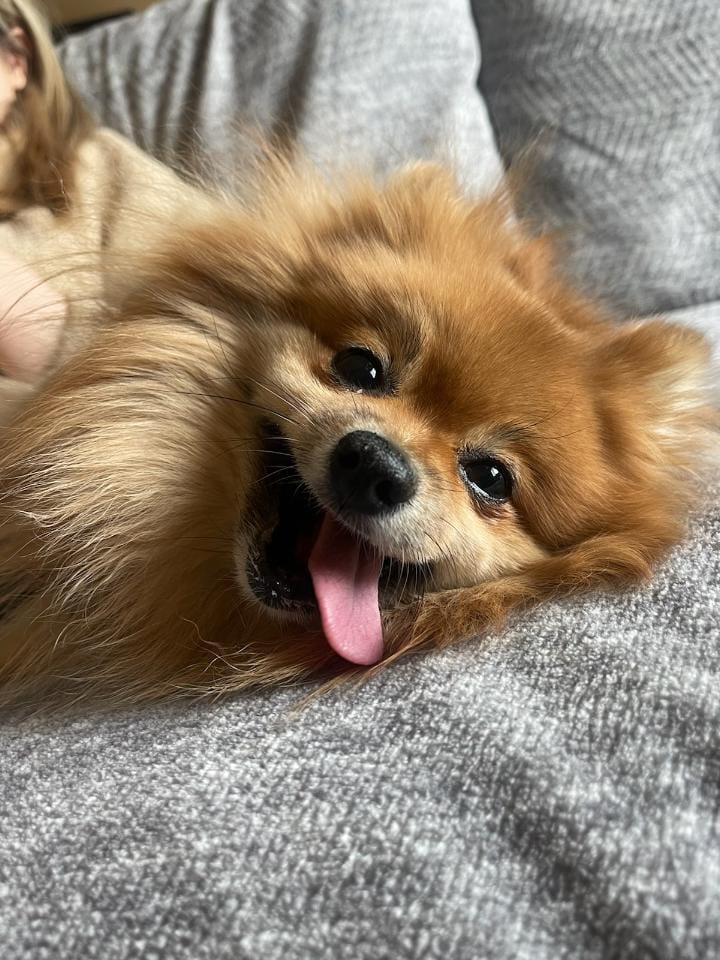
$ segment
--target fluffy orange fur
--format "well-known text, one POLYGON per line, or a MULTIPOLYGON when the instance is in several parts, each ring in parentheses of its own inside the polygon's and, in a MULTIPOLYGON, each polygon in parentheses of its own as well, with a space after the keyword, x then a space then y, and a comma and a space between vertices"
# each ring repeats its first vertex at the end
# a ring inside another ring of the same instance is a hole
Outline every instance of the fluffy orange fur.
POLYGON ((263 480, 262 429, 267 421, 283 431, 304 480, 322 502, 326 452, 347 427, 370 422, 410 454, 423 474, 419 508, 370 534, 375 548, 433 569, 423 588, 403 591, 384 610, 386 663, 404 652, 474 636, 516 609, 560 593, 647 578, 655 562, 680 538, 712 415, 703 389, 709 350, 699 335, 659 320, 618 325, 557 278, 548 246, 512 223, 500 197, 478 202, 465 198, 448 172, 430 164, 407 168, 381 187, 359 176, 333 189, 306 169, 275 161, 250 206, 224 199, 172 225, 165 242, 128 265, 92 341, 58 371, 8 427, 1 456, 0 674, 10 697, 61 683, 71 695, 129 701, 181 693, 217 694, 251 685, 285 683, 307 677, 335 661, 316 622, 279 618, 247 594, 238 571, 238 551, 258 522, 256 503, 263 480), (458 452, 470 446, 489 449, 512 465, 516 480, 512 500, 491 510, 474 503, 458 474, 458 452), (329 373, 333 354, 352 343, 370 347, 391 365, 397 386, 392 396, 359 395, 340 388, 329 373))

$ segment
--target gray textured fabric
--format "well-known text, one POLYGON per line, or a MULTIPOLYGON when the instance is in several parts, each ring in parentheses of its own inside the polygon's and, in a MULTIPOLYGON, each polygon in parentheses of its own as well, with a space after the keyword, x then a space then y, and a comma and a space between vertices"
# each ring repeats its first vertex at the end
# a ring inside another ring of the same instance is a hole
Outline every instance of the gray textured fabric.
POLYGON ((454 158, 469 184, 478 190, 496 181, 501 166, 485 108, 475 86, 479 65, 478 42, 467 0, 392 0, 170 0, 131 20, 118 22, 66 41, 60 51, 70 77, 102 122, 121 132, 171 166, 198 154, 223 178, 246 159, 242 133, 249 128, 293 134, 319 164, 367 163, 383 171, 409 158, 454 158))
MULTIPOLYGON (((199 707, 186 705, 47 723, 0 719, 0 939, 2 960, 595 960, 711 960, 720 950, 720 476, 688 540, 647 589, 549 605, 519 620, 501 636, 403 662, 360 688, 344 688, 293 714, 299 691, 278 690, 199 707)), ((200 29, 201 47, 217 56, 253 32, 228 27, 238 5, 174 2, 172 18, 148 14, 127 48, 118 26, 70 43, 66 53, 84 90, 97 84, 105 120, 167 157, 180 145, 178 124, 191 123, 198 138, 230 150, 220 118, 234 99, 257 104, 263 122, 288 115, 285 83, 301 93, 300 129, 315 146, 362 146, 386 161, 385 142, 403 156, 432 149, 447 129, 480 130, 463 112, 479 106, 463 87, 472 78, 465 39, 453 53, 443 35, 450 10, 465 24, 462 6, 394 3, 415 17, 379 34, 361 33, 363 60, 385 51, 375 70, 357 64, 351 85, 335 87, 324 75, 336 61, 302 6, 280 3, 291 55, 277 72, 258 45, 279 43, 266 5, 251 6, 257 45, 236 46, 245 64, 221 56, 222 71, 208 61, 186 115, 178 102, 190 88, 191 45, 179 40, 200 29), (391 102, 402 74, 388 51, 401 29, 418 54, 406 75, 407 94, 393 114, 391 102), (166 98, 146 100, 132 90, 150 68, 168 77, 166 98), (370 92, 387 87, 389 114, 375 115, 370 92), (304 53, 322 49, 326 58, 316 75, 304 53)), ((720 303, 680 315, 720 339, 720 303)), ((643 267, 624 297, 641 305, 657 280, 652 262, 643 267)), ((612 250, 598 243, 597 277, 608 282, 612 250)), ((700 290, 687 263, 676 277, 690 300, 700 290)), ((363 2, 340 7, 348 18, 386 5, 363 2)), ((716 277, 699 250, 697 268, 708 287, 716 277)), ((471 178, 484 164, 470 153, 462 160, 471 178)), ((558 180, 572 205, 576 188, 558 180)), ((605 225, 610 206, 607 191, 600 211, 605 225)), ((338 52, 344 71, 353 46, 338 52)), ((592 0, 600 18, 608 5, 592 0)))
POLYGON ((720 5, 712 0, 473 0, 483 48, 482 87, 504 156, 509 160, 519 147, 534 146, 535 181, 529 204, 536 217, 566 231, 572 272, 592 291, 612 299, 622 309, 641 313, 715 300, 720 296, 720 5))
MULTIPOLYGON (((3 960, 599 960, 713 960, 720 949, 720 477, 691 536, 649 588, 550 605, 521 619, 501 637, 405 661, 360 688, 344 688, 293 714, 300 692, 285 689, 204 706, 183 705, 51 723, 0 723, 0 933, 3 960)), ((698 319, 720 329, 720 305, 698 319)))

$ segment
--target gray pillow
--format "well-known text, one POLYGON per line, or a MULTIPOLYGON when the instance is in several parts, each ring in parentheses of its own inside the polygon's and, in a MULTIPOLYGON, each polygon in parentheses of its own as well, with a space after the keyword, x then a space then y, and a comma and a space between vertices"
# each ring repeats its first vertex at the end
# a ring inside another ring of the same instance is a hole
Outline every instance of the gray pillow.
POLYGON ((409 159, 452 157, 467 185, 479 190, 496 179, 501 166, 485 108, 476 86, 479 64, 478 42, 467 0, 392 0, 168 0, 131 19, 119 21, 66 41, 60 49, 65 69, 101 122, 116 129, 171 166, 199 156, 223 179, 236 175, 249 153, 241 132, 249 126, 294 135, 320 164, 351 162, 385 170, 409 159))
POLYGON ((719 299, 720 286, 720 2, 712 0, 473 0, 483 51, 481 84, 503 156, 510 161, 519 149, 534 145, 534 178, 526 199, 531 212, 552 226, 563 228, 571 255, 570 268, 587 289, 605 296, 626 311, 649 312, 719 299))

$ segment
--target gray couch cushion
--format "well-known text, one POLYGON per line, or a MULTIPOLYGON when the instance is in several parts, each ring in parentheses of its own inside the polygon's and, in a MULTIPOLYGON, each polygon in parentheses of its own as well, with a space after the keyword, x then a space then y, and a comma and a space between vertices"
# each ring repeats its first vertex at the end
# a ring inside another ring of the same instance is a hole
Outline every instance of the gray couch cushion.
POLYGON ((720 2, 709 0, 473 0, 483 48, 482 87, 504 156, 509 160, 519 148, 534 144, 535 184, 528 199, 535 216, 566 231, 573 273, 591 290, 609 298, 626 312, 647 312, 715 300, 720 296, 720 139, 720 2))

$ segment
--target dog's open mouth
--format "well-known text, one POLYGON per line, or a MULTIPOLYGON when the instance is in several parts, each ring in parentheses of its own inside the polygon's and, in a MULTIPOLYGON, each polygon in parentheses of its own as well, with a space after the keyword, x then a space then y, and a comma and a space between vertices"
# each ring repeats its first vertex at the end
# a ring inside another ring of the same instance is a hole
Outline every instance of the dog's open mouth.
POLYGON ((259 482, 261 503, 256 507, 259 516, 273 521, 271 526, 258 525, 258 532, 249 551, 246 570, 249 585, 258 599, 270 607, 302 615, 319 615, 325 635, 332 649, 346 659, 359 664, 371 664, 381 659, 383 651, 381 608, 422 592, 428 569, 422 565, 404 564, 382 554, 319 505, 301 478, 288 443, 276 429, 267 429, 263 436, 264 462, 259 482))

